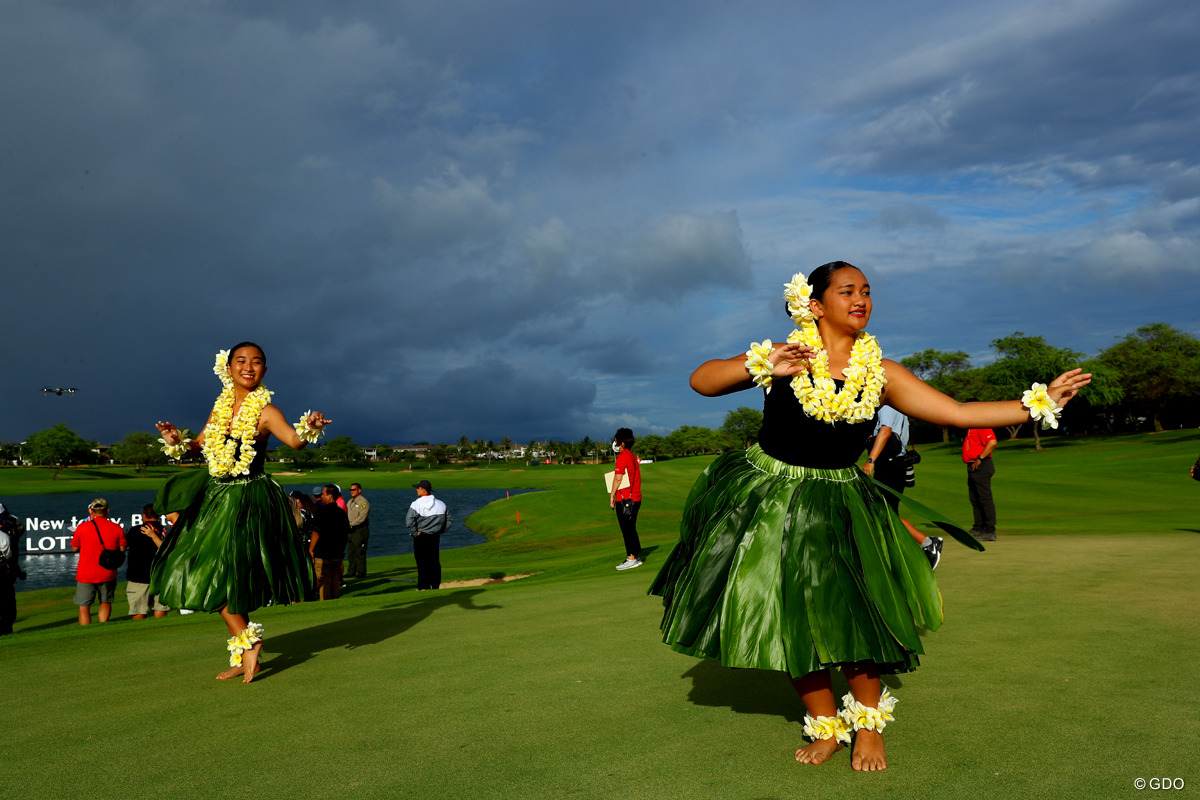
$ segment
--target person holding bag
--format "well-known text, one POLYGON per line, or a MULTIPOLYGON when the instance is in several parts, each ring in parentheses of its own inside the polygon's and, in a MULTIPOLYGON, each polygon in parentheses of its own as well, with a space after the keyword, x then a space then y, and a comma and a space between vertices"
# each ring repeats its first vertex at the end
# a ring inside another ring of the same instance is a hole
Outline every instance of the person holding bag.
POLYGON ((77 586, 73 602, 79 607, 78 618, 80 625, 91 625, 91 603, 99 596, 99 622, 107 622, 111 614, 111 606, 115 592, 118 569, 123 562, 127 543, 123 528, 107 519, 109 504, 104 498, 97 498, 88 505, 89 518, 76 527, 71 540, 72 549, 79 554, 76 572, 77 586))
POLYGON ((615 509, 627 552, 626 558, 616 566, 616 570, 628 570, 642 565, 640 540, 636 528, 636 522, 642 499, 639 458, 631 451, 635 440, 630 428, 620 428, 614 435, 613 447, 617 454, 610 498, 610 507, 615 509))

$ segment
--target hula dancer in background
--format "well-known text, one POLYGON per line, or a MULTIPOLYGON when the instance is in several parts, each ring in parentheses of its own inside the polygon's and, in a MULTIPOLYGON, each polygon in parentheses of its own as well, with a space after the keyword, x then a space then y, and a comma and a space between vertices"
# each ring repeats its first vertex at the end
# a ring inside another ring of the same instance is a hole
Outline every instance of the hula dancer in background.
POLYGON ((270 401, 271 393, 261 383, 267 369, 264 351, 254 343, 244 342, 218 354, 214 370, 224 385, 202 433, 188 440, 169 422, 157 422, 165 453, 177 459, 194 450, 202 451, 208 470, 193 470, 171 477, 159 492, 154 505, 159 514, 180 513, 153 559, 151 590, 163 603, 176 608, 220 612, 229 630, 230 668, 216 676, 222 680, 241 675, 248 684, 258 672, 263 626, 248 619, 251 612, 269 603, 280 605, 304 600, 311 587, 311 568, 295 521, 291 501, 280 485, 263 472, 270 434, 294 450, 316 441, 329 421, 320 412, 307 412, 292 426, 270 401))
MULTIPOLYGON (((869 284, 858 267, 833 261, 786 285, 785 300, 796 327, 786 343, 754 342, 748 354, 704 363, 692 375, 691 386, 702 395, 718 396, 759 386, 766 391, 760 441, 749 449, 722 454, 696 481, 685 506, 680 539, 650 590, 664 598, 663 640, 681 653, 720 659, 726 666, 787 671, 806 708, 804 733, 812 742, 795 751, 797 761, 819 765, 854 737, 853 769, 881 770, 887 767, 882 732, 897 701, 881 688, 880 675, 914 670, 922 652, 919 629, 937 630, 942 621, 941 602, 930 564, 874 481, 855 467, 881 403, 933 424, 965 428, 1015 425, 1033 418, 1056 428, 1059 409, 1091 379, 1077 369, 1062 374, 1048 386, 1037 384, 1020 401, 960 403, 925 384, 901 365, 883 358, 876 340, 865 332, 872 308, 869 284), (841 667, 850 687, 839 712, 828 667, 841 667)), ((984 549, 967 534, 923 507, 916 509, 971 548, 984 549)))

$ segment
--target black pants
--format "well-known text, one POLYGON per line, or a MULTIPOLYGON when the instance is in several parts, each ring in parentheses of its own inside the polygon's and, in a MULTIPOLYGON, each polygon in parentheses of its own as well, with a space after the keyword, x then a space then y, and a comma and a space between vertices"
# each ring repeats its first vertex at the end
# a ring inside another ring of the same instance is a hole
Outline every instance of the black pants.
POLYGON ((441 570, 439 554, 440 535, 423 533, 413 536, 414 555, 417 568, 417 581, 419 590, 439 588, 441 580, 441 570))
POLYGON ((15 595, 15 583, 8 576, 0 574, 0 635, 6 635, 12 633, 17 614, 15 595))
POLYGON ((971 471, 968 465, 968 482, 969 496, 974 514, 974 530, 984 533, 995 533, 996 527, 996 515, 991 488, 991 480, 996 471, 991 457, 982 460, 978 469, 971 471))
POLYGON ((366 578, 366 554, 369 536, 369 524, 365 523, 357 527, 351 529, 348 541, 348 562, 345 576, 350 577, 366 578))
POLYGON ((636 523, 641 501, 623 500, 618 500, 615 505, 618 522, 623 536, 627 555, 639 556, 641 551, 640 540, 636 528, 636 523))
MULTIPOLYGON (((873 477, 879 482, 901 494, 904 492, 905 486, 906 465, 902 456, 892 459, 881 459, 876 463, 873 477)), ((885 501, 898 513, 899 499, 895 496, 885 492, 884 497, 885 501)))

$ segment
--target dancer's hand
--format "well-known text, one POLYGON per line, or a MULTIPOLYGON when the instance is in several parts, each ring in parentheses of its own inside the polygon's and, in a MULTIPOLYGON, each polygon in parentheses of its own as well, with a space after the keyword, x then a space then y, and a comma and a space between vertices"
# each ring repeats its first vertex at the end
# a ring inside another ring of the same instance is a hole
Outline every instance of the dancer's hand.
POLYGON ((323 428, 332 422, 320 412, 316 411, 309 416, 307 420, 309 427, 318 430, 323 428))
POLYGON ((809 369, 809 362, 813 357, 816 351, 813 347, 797 343, 786 343, 774 349, 769 358, 774 367, 772 374, 775 377, 789 377, 795 374, 809 369))
POLYGON ((182 439, 179 430, 172 423, 160 421, 156 423, 156 427, 167 445, 174 445, 179 443, 182 439))
POLYGON ((1080 367, 1064 373, 1054 380, 1047 388, 1047 393, 1056 403, 1061 408, 1084 387, 1091 382, 1092 373, 1082 373, 1080 367))

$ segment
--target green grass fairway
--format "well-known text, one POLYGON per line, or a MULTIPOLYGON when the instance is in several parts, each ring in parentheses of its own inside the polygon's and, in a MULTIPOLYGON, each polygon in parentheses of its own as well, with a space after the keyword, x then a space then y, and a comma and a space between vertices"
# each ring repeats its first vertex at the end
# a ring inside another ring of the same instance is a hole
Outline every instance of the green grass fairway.
MULTIPOLYGON (((1001 540, 978 554, 949 542, 938 574, 947 623, 926 637, 922 669, 889 681, 900 702, 887 732, 889 771, 855 775, 846 751, 819 768, 794 764, 803 709, 782 674, 732 669, 673 653, 659 641, 660 602, 644 592, 672 542, 686 490, 707 458, 645 466, 646 504, 640 526, 649 555, 647 568, 617 573, 621 540, 600 483, 603 467, 545 468, 506 476, 550 491, 498 501, 470 520, 489 543, 442 553, 446 580, 536 572, 522 581, 417 594, 411 557, 372 559, 370 576, 339 601, 263 609, 254 615, 268 634, 263 673, 251 686, 212 680, 228 661, 220 619, 202 614, 133 622, 120 589, 112 623, 78 628, 69 589, 20 593, 17 634, 0 640, 7 695, 0 722, 7 734, 5 794, 14 798, 396 797, 401 798, 1099 798, 1136 796, 1135 779, 1178 778, 1200 788, 1198 659, 1196 565, 1200 560, 1200 485, 1186 476, 1200 440, 1192 430, 1159 435, 1068 440, 1035 454, 1025 440, 999 448, 996 481, 1001 540)), ((913 495, 961 520, 968 514, 962 464, 951 449, 928 448, 913 495)), ((474 473, 455 472, 443 484, 477 479, 474 473)))

